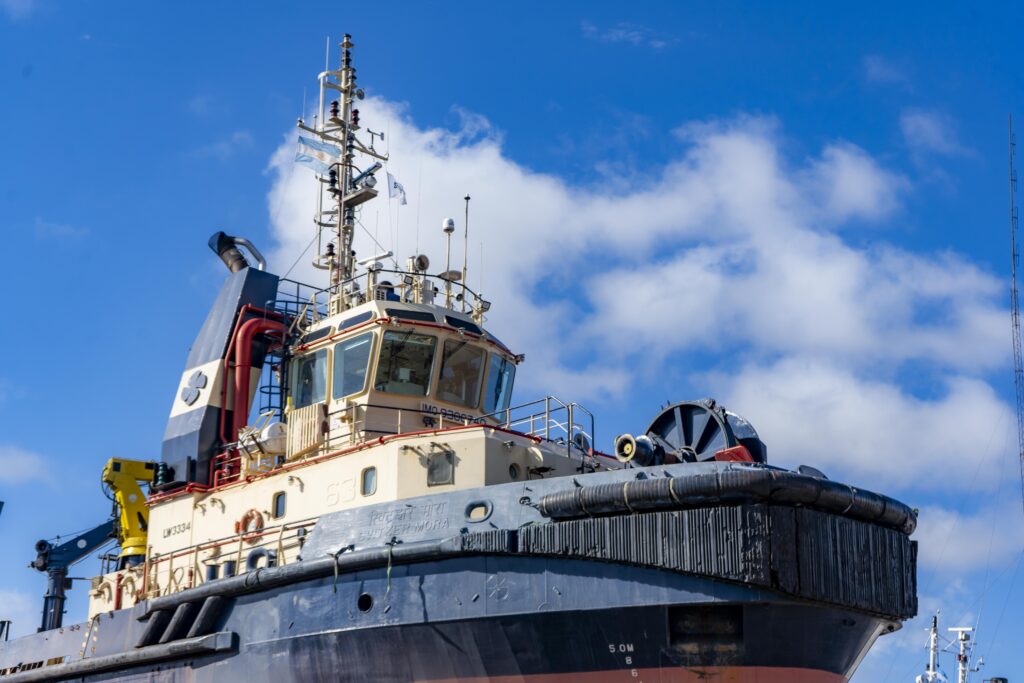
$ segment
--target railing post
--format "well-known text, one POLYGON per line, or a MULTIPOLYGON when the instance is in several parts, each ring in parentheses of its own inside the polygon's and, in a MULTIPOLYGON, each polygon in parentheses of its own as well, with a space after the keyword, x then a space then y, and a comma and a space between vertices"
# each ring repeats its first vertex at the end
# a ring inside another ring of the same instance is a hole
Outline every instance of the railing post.
POLYGON ((568 415, 567 434, 567 457, 571 458, 572 452, 572 442, 574 423, 574 418, 573 403, 569 403, 567 410, 568 415))
POLYGON ((550 441, 550 396, 545 397, 545 439, 550 441))

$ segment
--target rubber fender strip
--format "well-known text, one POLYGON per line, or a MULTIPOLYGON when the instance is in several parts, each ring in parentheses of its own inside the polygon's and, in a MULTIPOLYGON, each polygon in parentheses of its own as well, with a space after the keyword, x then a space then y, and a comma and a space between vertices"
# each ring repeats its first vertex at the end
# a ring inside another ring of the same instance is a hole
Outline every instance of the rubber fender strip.
POLYGON ((171 610, 157 610, 152 613, 146 626, 134 647, 139 648, 155 645, 164 632, 171 617, 171 610))
POLYGON ((796 507, 806 507, 880 525, 898 530, 908 535, 916 529, 916 513, 908 506, 892 498, 837 482, 819 479, 798 473, 755 465, 738 465, 726 470, 670 478, 660 477, 631 481, 626 485, 601 485, 575 489, 570 497, 559 491, 542 497, 538 507, 544 516, 554 519, 564 519, 647 510, 732 505, 763 502, 796 507))
POLYGON ((206 598, 187 635, 188 638, 194 638, 198 636, 205 635, 212 629, 216 621, 222 613, 227 601, 224 597, 215 595, 206 598))
POLYGON ((179 605, 174 612, 169 623, 159 641, 159 644, 164 644, 181 639, 186 636, 193 622, 198 610, 197 602, 184 602, 179 605))
POLYGON ((188 658, 235 650, 237 646, 237 635, 232 632, 221 632, 195 638, 166 644, 158 644, 115 654, 87 658, 41 668, 4 677, 5 683, 41 683, 95 675, 105 672, 170 660, 188 658))

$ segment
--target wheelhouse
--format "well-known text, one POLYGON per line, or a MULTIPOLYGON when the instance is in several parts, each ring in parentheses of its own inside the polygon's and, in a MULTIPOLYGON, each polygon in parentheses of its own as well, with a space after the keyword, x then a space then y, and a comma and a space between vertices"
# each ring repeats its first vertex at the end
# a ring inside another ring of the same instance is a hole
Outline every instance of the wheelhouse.
POLYGON ((337 437, 337 428, 347 424, 363 434, 350 434, 354 440, 421 429, 440 419, 470 422, 486 421, 509 408, 518 358, 474 322, 433 307, 391 304, 384 307, 375 302, 366 304, 369 310, 333 323, 329 318, 301 338, 287 366, 287 410, 290 420, 312 406, 325 406, 332 440, 337 437), (397 420, 399 412, 404 413, 405 420, 397 420))

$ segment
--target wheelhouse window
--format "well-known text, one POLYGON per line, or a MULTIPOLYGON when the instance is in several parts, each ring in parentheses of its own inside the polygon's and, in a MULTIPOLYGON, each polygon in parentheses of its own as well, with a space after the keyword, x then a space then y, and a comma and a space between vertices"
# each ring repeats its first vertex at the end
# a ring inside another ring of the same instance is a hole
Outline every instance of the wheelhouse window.
POLYGON ((490 413, 503 410, 509 407, 515 374, 515 364, 501 356, 497 354, 491 354, 484 396, 484 413, 490 413))
POLYGON ((294 408, 302 408, 325 400, 327 392, 327 349, 321 349, 313 354, 301 357, 294 361, 292 367, 292 395, 294 408))
POLYGON ((388 331, 383 335, 379 362, 375 382, 375 389, 385 392, 406 395, 425 396, 428 390, 437 340, 433 336, 418 334, 410 331, 388 331))
POLYGON ((443 349, 441 370, 437 394, 437 399, 473 409, 478 405, 478 400, 485 362, 484 363, 485 351, 463 340, 451 339, 445 341, 443 349))
POLYGON ((332 395, 336 399, 360 392, 364 389, 366 377, 372 346, 373 333, 367 333, 345 340, 335 345, 334 350, 333 381, 332 395))

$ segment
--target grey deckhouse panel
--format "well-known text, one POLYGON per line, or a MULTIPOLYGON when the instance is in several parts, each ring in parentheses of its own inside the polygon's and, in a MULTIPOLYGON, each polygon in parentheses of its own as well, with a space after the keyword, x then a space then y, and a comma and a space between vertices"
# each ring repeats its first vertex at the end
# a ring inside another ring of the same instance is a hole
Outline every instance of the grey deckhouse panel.
POLYGON ((224 357, 238 312, 246 304, 262 308, 270 306, 276 297, 279 279, 276 275, 251 268, 246 268, 228 276, 207 316, 203 325, 190 350, 185 368, 192 368, 224 357))

